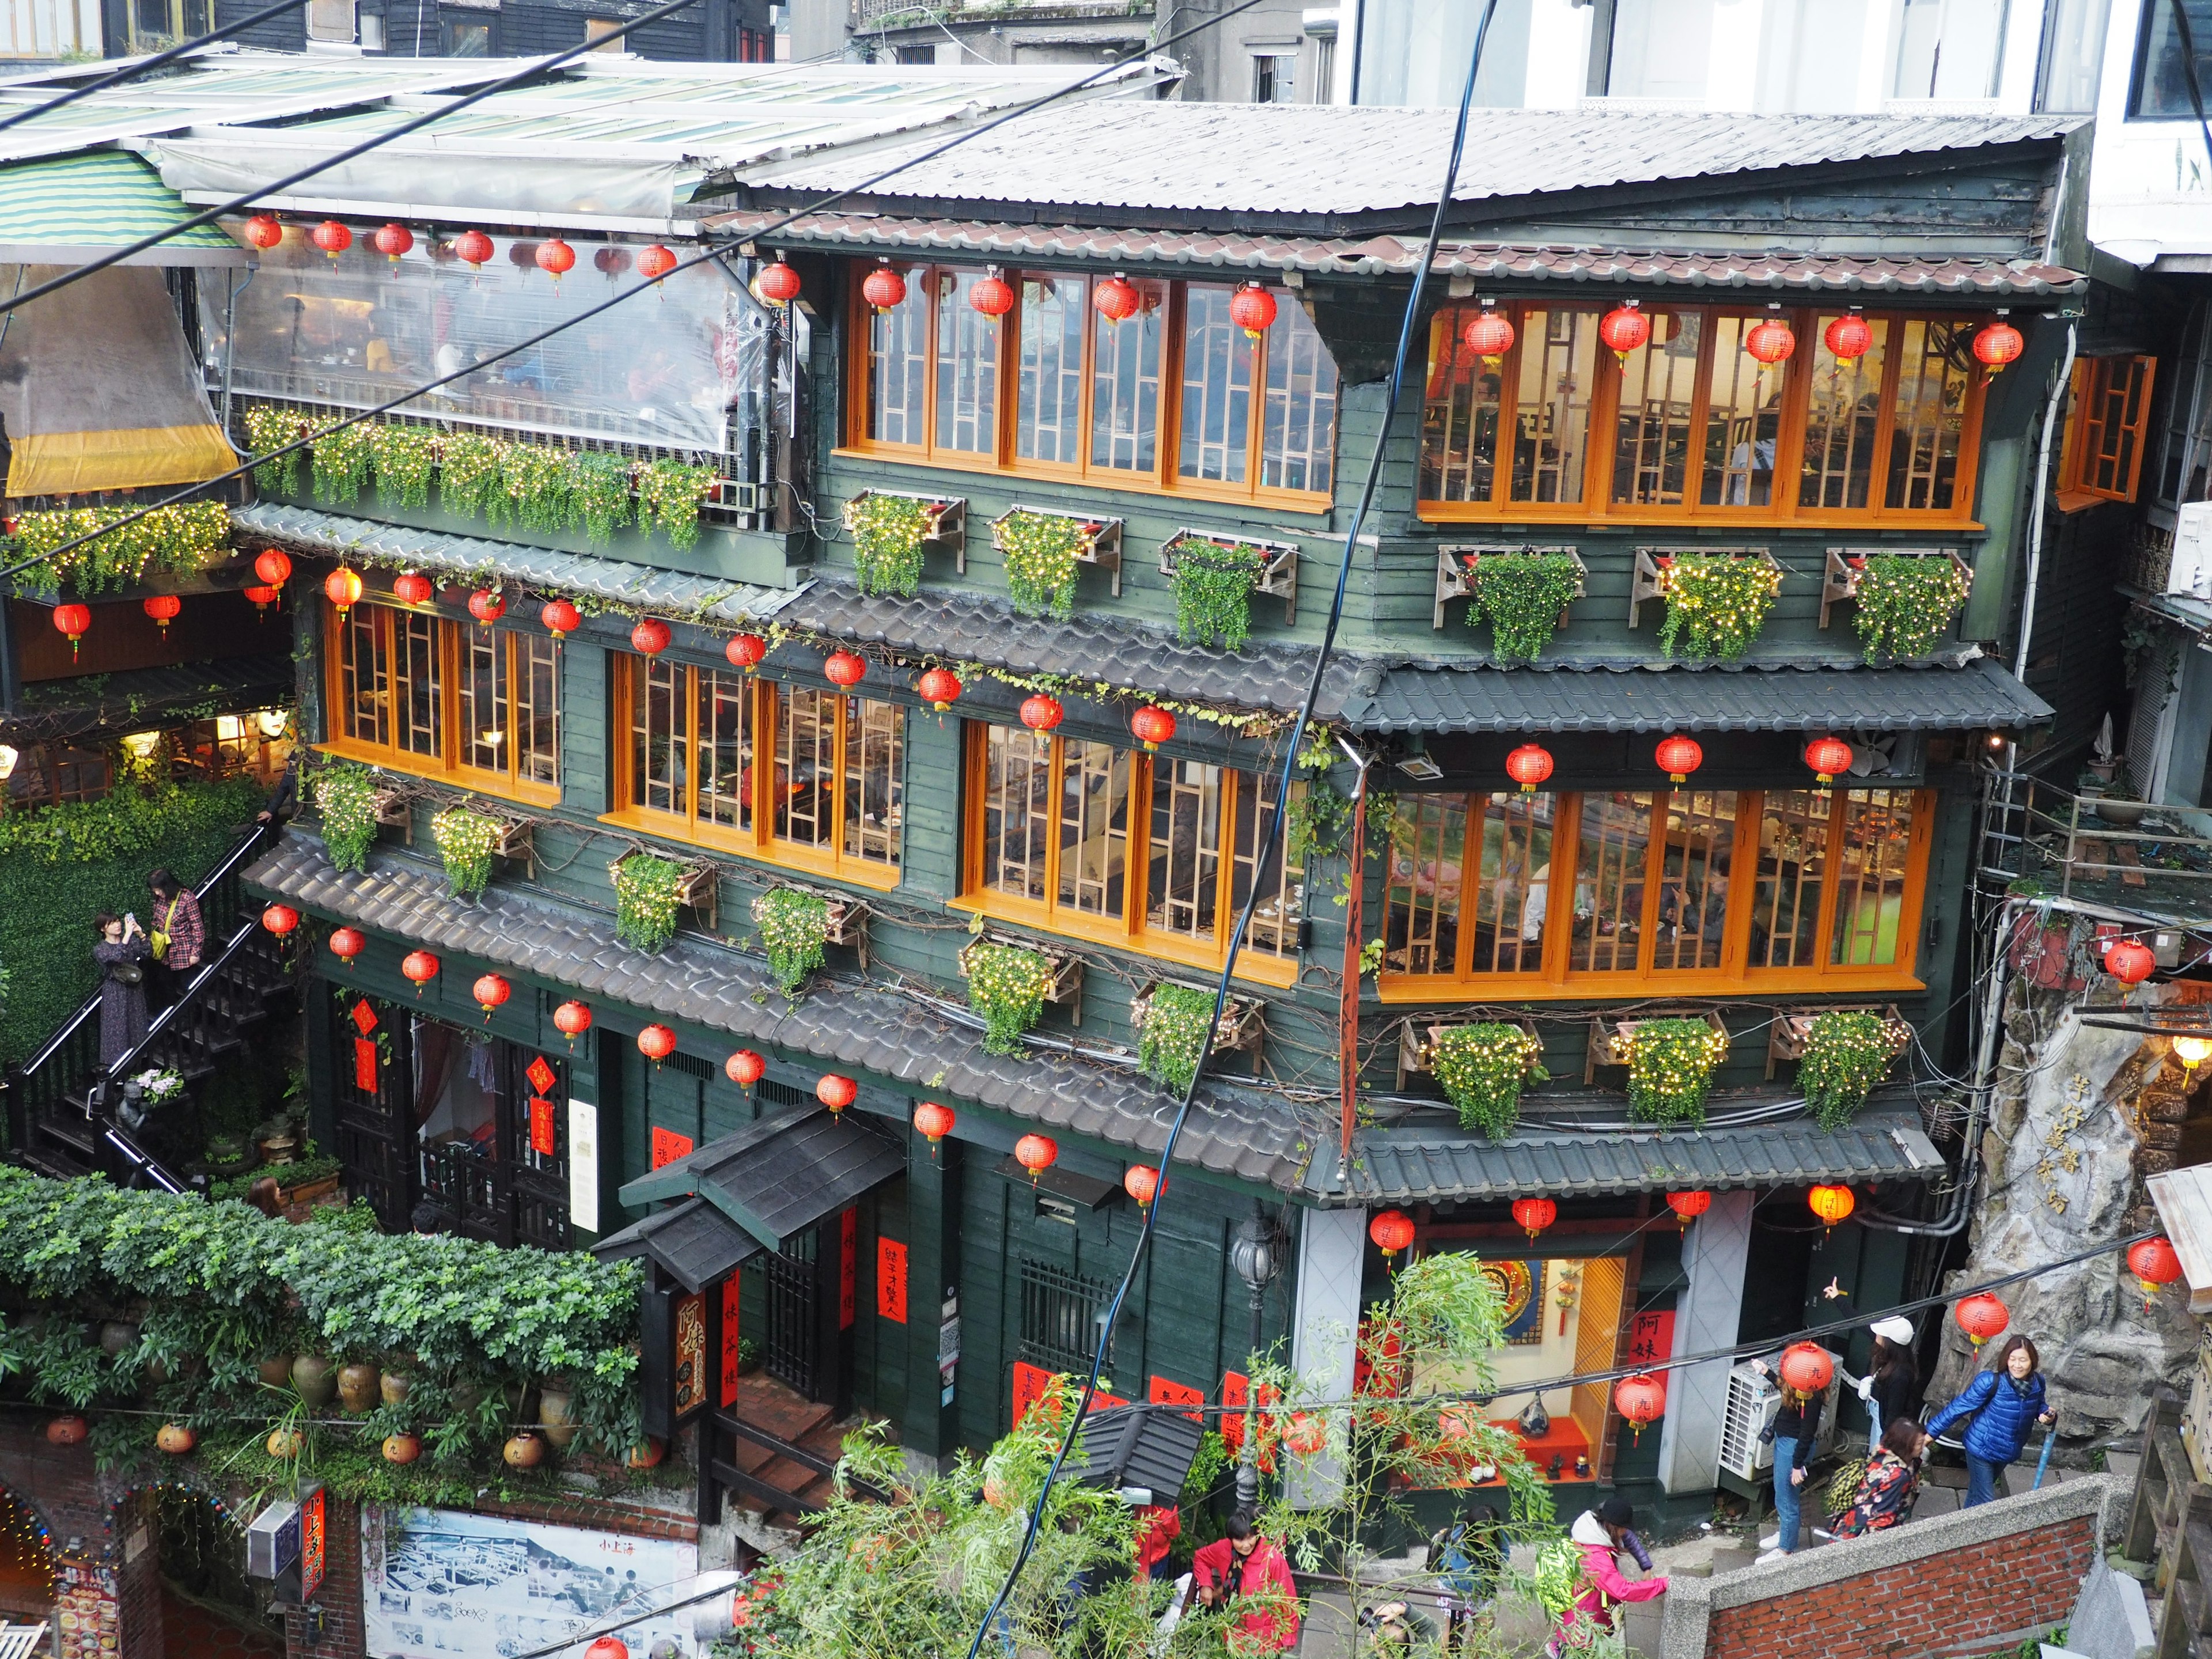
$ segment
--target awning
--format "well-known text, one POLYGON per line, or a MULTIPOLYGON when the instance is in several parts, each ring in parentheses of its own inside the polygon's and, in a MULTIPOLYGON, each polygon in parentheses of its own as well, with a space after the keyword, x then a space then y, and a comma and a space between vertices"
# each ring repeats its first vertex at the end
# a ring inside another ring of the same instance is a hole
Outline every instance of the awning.
MULTIPOLYGON (((0 262, 72 267, 166 230, 194 213, 146 162, 126 152, 99 151, 0 167, 0 262)), ((216 226, 204 226, 183 232, 123 262, 134 266, 245 266, 249 260, 236 241, 216 226)))
POLYGON ((694 1199, 651 1215, 594 1245, 590 1253, 602 1260, 621 1260, 643 1255, 655 1261, 691 1293, 720 1280, 765 1248, 733 1221, 703 1199, 694 1199))
POLYGON ((2146 1184, 2161 1224, 2179 1259, 2187 1288, 2190 1312, 2200 1315, 2212 1312, 2212 1165, 2198 1164, 2151 1176, 2146 1184))
POLYGON ((763 1246, 780 1249, 785 1241, 840 1212, 905 1167, 905 1152, 900 1141, 858 1113, 831 1113, 819 1106, 760 1121, 623 1185, 619 1194, 626 1206, 689 1197, 702 1200, 763 1246))
POLYGON ((1177 1412, 1163 1412, 1125 1407, 1091 1413, 1082 1424, 1085 1462, 1076 1476, 1082 1484, 1115 1489, 1132 1487, 1150 1489, 1156 1502, 1172 1504, 1185 1483, 1205 1434, 1204 1423, 1177 1412))

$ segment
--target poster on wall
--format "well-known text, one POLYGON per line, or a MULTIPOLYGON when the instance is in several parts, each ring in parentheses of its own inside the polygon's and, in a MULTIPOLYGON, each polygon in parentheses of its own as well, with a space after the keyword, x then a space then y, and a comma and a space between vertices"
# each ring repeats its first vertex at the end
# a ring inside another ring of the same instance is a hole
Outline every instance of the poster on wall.
MULTIPOLYGON (((550 1646, 683 1596, 697 1569, 696 1545, 453 1511, 364 1504, 362 1510, 362 1590, 368 1652, 381 1659, 498 1659, 550 1646)), ((630 1651, 689 1657, 697 1652, 688 1607, 623 1631, 630 1651)))

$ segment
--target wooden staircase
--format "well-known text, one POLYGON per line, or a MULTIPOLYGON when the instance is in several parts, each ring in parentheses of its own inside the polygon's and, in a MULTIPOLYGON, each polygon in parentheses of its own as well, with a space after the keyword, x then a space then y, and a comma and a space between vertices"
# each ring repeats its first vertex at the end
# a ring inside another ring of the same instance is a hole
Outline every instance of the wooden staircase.
POLYGON ((860 1425, 858 1418, 836 1419, 830 1406, 811 1401, 762 1370, 740 1378, 735 1405, 708 1419, 714 1431, 713 1475, 735 1504, 773 1530, 797 1532, 827 1504, 835 1488, 831 1472, 842 1453, 843 1437, 860 1425))

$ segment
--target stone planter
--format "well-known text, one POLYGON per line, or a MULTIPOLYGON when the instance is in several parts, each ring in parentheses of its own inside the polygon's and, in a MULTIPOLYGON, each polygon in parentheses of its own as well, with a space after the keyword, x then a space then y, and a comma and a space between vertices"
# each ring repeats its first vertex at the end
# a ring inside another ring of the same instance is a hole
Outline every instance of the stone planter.
POLYGON ((290 1380, 301 1399, 313 1409, 319 1410, 328 1407, 337 1396, 337 1384, 334 1363, 326 1357, 303 1354, 294 1359, 290 1371, 290 1380))

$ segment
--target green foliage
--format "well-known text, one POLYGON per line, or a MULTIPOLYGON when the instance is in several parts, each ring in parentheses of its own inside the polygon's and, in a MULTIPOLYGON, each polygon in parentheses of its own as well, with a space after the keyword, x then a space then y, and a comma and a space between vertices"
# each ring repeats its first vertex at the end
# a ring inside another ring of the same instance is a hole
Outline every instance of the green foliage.
POLYGON ((1011 602, 1017 611, 1066 621, 1073 614, 1079 554, 1085 544, 1085 524, 1067 516, 1017 509, 994 526, 994 538, 1004 559, 1011 602))
POLYGON ((795 995, 810 974, 823 965, 829 927, 827 902, 818 896, 787 887, 766 891, 754 901, 750 910, 772 972, 787 997, 795 995))
POLYGON ((1858 580, 1855 625, 1869 663, 1886 652, 1896 658, 1923 657, 1935 650, 1967 595, 1970 583, 1966 573, 1948 557, 1876 554, 1867 556, 1858 580))
POLYGON ((1036 951, 977 941, 963 954, 970 1005, 988 1023, 983 1045, 989 1053, 1016 1056, 1024 1051, 1020 1038, 1041 1017, 1050 979, 1050 964, 1043 954, 1036 951))
POLYGON ((368 426, 373 453, 375 485, 380 495, 402 507, 418 508, 427 506, 430 483, 435 471, 438 434, 432 428, 395 422, 385 422, 368 426))
POLYGON ((1632 1115, 1637 1121, 1665 1124, 1702 1124, 1713 1070, 1727 1053, 1728 1037, 1700 1018, 1662 1018, 1638 1023, 1627 1040, 1630 1057, 1628 1090, 1632 1115))
POLYGON ((1485 1022, 1448 1029, 1436 1041, 1431 1063, 1435 1074, 1459 1114, 1462 1127, 1497 1139, 1509 1133, 1517 1121, 1518 1100, 1527 1080, 1547 1081, 1549 1074, 1540 1064, 1541 1042, 1518 1025, 1500 1022, 1485 1022))
POLYGON ((1268 556, 1261 550, 1241 543, 1227 546, 1200 538, 1187 538, 1170 543, 1168 550, 1173 555, 1170 583, 1176 603, 1178 636, 1185 644, 1213 645, 1226 652, 1238 651, 1248 639, 1250 629, 1250 596, 1266 567, 1268 556))
POLYGON ((1762 629, 1781 583, 1781 572, 1759 557, 1723 555, 1680 555, 1667 568, 1662 579, 1667 610, 1659 637, 1662 654, 1674 656, 1678 643, 1686 643, 1688 654, 1734 661, 1744 656, 1762 629))
POLYGON ((641 471, 637 478, 638 520, 641 528, 648 520, 679 550, 690 550, 699 539, 699 512, 702 504, 714 488, 718 476, 713 468, 689 465, 665 458, 654 460, 641 471))
POLYGON ((1285 830, 1286 846, 1291 861, 1303 869, 1316 858, 1333 857, 1343 852, 1352 818, 1352 801, 1325 781, 1316 781, 1294 790, 1287 807, 1285 830))
POLYGON ((504 520, 539 534, 556 532, 568 526, 574 515, 574 489, 570 451, 523 442, 508 442, 503 447, 501 464, 504 500, 495 503, 494 523, 504 520))
MULTIPOLYGON (((306 435, 306 424, 296 411, 275 405, 257 404, 246 406, 243 421, 251 454, 265 455, 306 435)), ((276 460, 257 465, 252 474, 257 488, 266 493, 296 495, 301 493, 307 453, 295 450, 276 460)))
POLYGON ((501 832, 499 822, 465 806, 457 806, 437 812, 432 819, 433 836, 455 897, 471 902, 480 896, 490 878, 494 848, 501 832))
POLYGON ((570 465, 570 501, 574 516, 595 546, 611 545, 616 532, 631 521, 633 508, 630 487, 631 465, 620 455, 587 452, 575 453, 570 465))
POLYGON ((1472 629, 1486 617, 1492 624, 1493 657, 1500 663, 1536 660, 1555 630, 1560 617, 1574 596, 1581 574, 1573 556, 1564 553, 1482 554, 1470 572, 1470 602, 1466 619, 1472 629))
POLYGON ((462 432, 447 434, 441 442, 438 478, 441 503, 447 512, 460 515, 491 517, 495 511, 503 511, 506 498, 502 465, 504 442, 477 434, 462 432))
POLYGON ((1199 1069, 1215 1001, 1215 993, 1164 982, 1154 988, 1145 1006, 1140 1025, 1139 1069, 1178 1097, 1188 1091, 1199 1069))
POLYGON ((244 1200, 255 1182, 265 1177, 276 1179, 287 1190, 312 1184, 343 1173, 343 1162, 334 1156, 312 1155, 283 1165, 257 1165, 239 1175, 210 1182, 209 1196, 211 1200, 244 1200))
POLYGON ((863 593, 914 597, 918 591, 922 568, 922 545, 934 529, 937 515, 933 503, 910 497, 872 492, 846 502, 843 519, 854 538, 856 583, 863 593))
POLYGON ((322 836, 333 866, 342 871, 365 871, 368 851, 376 837, 377 827, 374 797, 378 786, 374 774, 364 767, 333 761, 313 774, 312 793, 320 817, 322 836))
POLYGON ((79 594, 90 595, 137 585, 151 573, 187 577, 222 561, 228 554, 228 510, 218 501, 154 508, 132 522, 106 531, 140 509, 125 504, 22 514, 16 519, 13 541, 16 557, 42 560, 15 578, 26 591, 52 596, 65 584, 79 594), (62 554, 54 550, 82 535, 94 538, 62 554))
POLYGON ((1798 1075, 1799 1085, 1820 1127, 1832 1130, 1848 1121, 1864 1104, 1872 1089, 1887 1076, 1897 1053, 1888 1025, 1881 1017, 1872 1012, 1830 1011, 1820 1014, 1809 1025, 1798 1075))
POLYGON ((312 446, 313 489, 317 501, 328 503, 349 504, 356 502, 374 465, 376 449, 373 427, 367 422, 356 422, 352 424, 317 431, 312 446))
POLYGON ((683 870, 673 861, 647 854, 632 854, 617 861, 611 872, 617 901, 617 940, 649 955, 664 950, 674 937, 683 870))

